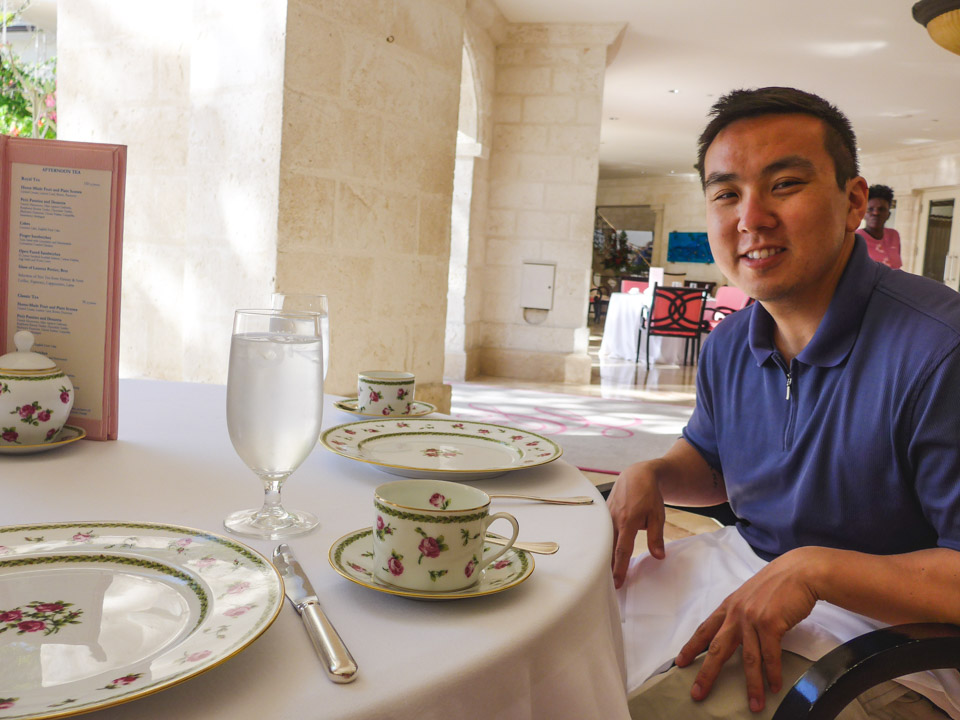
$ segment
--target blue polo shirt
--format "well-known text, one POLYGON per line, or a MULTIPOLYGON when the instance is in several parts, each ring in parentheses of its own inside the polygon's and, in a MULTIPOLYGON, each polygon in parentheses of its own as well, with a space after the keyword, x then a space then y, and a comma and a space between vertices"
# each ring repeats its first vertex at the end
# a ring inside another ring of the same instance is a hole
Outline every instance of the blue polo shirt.
POLYGON ((767 560, 799 546, 826 546, 877 554, 895 554, 939 546, 960 549, 960 294, 928 279, 890 269, 871 260, 859 237, 827 311, 811 342, 788 365, 773 344, 773 319, 758 303, 732 315, 718 325, 704 345, 697 377, 697 406, 682 435, 714 467, 722 471, 731 508, 740 520, 737 528, 758 554, 767 560))

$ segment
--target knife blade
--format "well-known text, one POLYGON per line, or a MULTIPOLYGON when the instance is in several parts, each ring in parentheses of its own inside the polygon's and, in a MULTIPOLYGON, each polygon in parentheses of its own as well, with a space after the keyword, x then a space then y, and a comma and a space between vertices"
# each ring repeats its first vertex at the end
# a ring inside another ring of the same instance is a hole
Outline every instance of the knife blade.
POLYGON ((322 609, 317 596, 304 571, 287 544, 283 543, 276 548, 273 554, 273 562, 283 578, 285 594, 300 615, 318 655, 323 661, 325 670, 332 681, 339 683, 350 683, 356 678, 358 668, 356 662, 322 609))

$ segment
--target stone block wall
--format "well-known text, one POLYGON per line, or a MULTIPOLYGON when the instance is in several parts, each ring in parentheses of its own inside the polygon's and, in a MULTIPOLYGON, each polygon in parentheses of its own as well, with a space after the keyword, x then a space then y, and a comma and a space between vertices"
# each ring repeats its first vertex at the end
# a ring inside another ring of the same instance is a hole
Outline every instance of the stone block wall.
POLYGON ((120 352, 121 376, 225 383, 233 312, 238 307, 264 306, 274 283, 285 11, 282 4, 242 0, 226 5, 215 0, 174 0, 164 3, 117 3, 112 0, 71 0, 58 6, 58 127, 60 139, 127 145, 128 149, 123 256, 120 352))
POLYGON ((607 49, 622 29, 622 25, 509 24, 504 38, 496 44, 492 144, 489 161, 484 275, 478 280, 484 289, 480 370, 482 374, 565 382, 589 382, 588 332, 585 324, 592 257, 592 234, 598 163, 600 117, 607 49), (525 310, 520 303, 522 261, 556 262, 553 307, 551 311, 525 310))
POLYGON ((418 378, 418 398, 449 408, 449 387, 442 384, 450 226, 463 34, 464 0, 430 0, 342 2, 323 0, 289 0, 283 104, 283 141, 280 164, 277 284, 279 291, 325 293, 330 301, 331 363, 325 387, 333 394, 355 393, 357 370, 382 369, 414 371, 418 378))

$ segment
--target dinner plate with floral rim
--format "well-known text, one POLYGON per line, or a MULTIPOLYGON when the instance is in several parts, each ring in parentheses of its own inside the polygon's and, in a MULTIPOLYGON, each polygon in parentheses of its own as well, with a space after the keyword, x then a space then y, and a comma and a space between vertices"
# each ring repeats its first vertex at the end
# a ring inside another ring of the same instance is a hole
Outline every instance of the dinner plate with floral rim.
MULTIPOLYGON (((479 582, 470 587, 454 591, 438 592, 415 591, 389 585, 380 581, 373 576, 373 528, 367 528, 344 535, 332 545, 328 555, 331 566, 343 577, 362 586, 379 592, 417 599, 436 600, 452 600, 479 597, 496 593, 516 587, 527 579, 533 572, 535 565, 533 557, 525 551, 511 548, 497 561, 483 570, 479 582)), ((490 545, 485 545, 484 552, 495 548, 490 545)))
POLYGON ((223 663, 247 647, 273 623, 283 605, 283 582, 271 563, 258 552, 229 538, 185 527, 147 523, 104 522, 79 522, 0 527, 0 665, 3 669, 0 718, 59 718, 121 704, 174 685, 223 663))
MULTIPOLYGON (((334 406, 338 409, 344 412, 355 415, 367 417, 383 417, 379 414, 359 412, 357 409, 358 398, 350 398, 343 400, 334 402, 334 406)), ((437 407, 429 403, 421 401, 413 401, 411 404, 411 410, 410 414, 403 416, 393 416, 402 418, 421 417, 436 412, 437 407)))
POLYGON ((42 452, 64 446, 83 439, 86 435, 85 429, 69 425, 64 425, 61 430, 57 440, 47 443, 27 445, 8 444, 0 445, 0 454, 29 454, 42 452))
POLYGON ((491 477, 510 471, 542 465, 562 456, 562 449, 553 441, 531 432, 500 425, 451 419, 384 418, 379 420, 359 421, 329 428, 321 434, 320 443, 335 453, 354 460, 371 464, 384 472, 407 477, 459 480, 472 480, 491 477))

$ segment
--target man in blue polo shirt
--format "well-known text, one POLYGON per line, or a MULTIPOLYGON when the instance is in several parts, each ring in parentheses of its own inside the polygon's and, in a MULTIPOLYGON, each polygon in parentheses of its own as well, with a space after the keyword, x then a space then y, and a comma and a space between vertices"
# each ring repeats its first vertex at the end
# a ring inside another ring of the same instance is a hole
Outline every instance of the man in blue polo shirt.
MULTIPOLYGON (((632 714, 636 717, 694 717, 770 716, 791 682, 828 649, 864 631, 889 623, 932 621, 960 623, 960 401, 960 295, 925 278, 891 270, 872 261, 855 233, 867 206, 867 183, 858 174, 855 136, 845 115, 821 98, 788 87, 732 92, 718 101, 700 141, 699 168, 705 194, 708 234, 714 258, 727 279, 759 302, 721 322, 704 346, 697 378, 697 405, 683 436, 663 458, 630 466, 618 479, 608 502, 614 525, 613 575, 622 594, 632 714), (728 501, 739 520, 736 527, 663 546, 664 505, 708 506, 728 501), (649 554, 630 561, 637 530, 646 530, 649 554), (654 675, 673 655, 677 668, 654 675)), ((960 685, 938 673, 919 682, 889 683, 856 706, 851 717, 931 717, 960 716, 960 685)))

